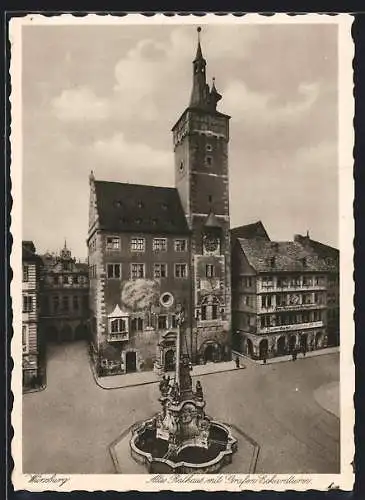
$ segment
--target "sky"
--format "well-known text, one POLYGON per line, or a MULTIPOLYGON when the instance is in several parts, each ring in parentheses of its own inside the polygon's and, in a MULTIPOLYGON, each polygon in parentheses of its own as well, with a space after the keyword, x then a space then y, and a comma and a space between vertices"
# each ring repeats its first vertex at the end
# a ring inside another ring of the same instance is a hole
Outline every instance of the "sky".
MULTIPOLYGON (((87 256, 86 240, 88 227, 89 173, 93 169, 96 179, 167 186, 174 186, 174 167, 171 128, 188 104, 192 85, 192 66, 197 44, 196 26, 189 25, 79 26, 24 26, 22 39, 23 193, 23 239, 33 240, 39 253, 59 250, 66 240, 75 257, 83 259, 87 256)), ((338 138, 337 25, 266 25, 204 26, 201 35, 202 50, 207 63, 208 82, 215 76, 217 89, 223 96, 217 109, 231 116, 229 154, 231 227, 262 220, 272 240, 292 240, 294 234, 309 231, 311 238, 338 247, 338 138)))

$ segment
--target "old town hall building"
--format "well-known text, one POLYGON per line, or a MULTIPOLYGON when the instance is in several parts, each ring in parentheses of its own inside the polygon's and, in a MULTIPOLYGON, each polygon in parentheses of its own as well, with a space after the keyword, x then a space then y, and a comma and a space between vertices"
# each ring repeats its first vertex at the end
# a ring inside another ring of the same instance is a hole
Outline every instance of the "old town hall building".
POLYGON ((170 370, 174 368, 176 352, 177 316, 183 309, 185 321, 182 326, 185 348, 194 363, 230 360, 231 302, 230 237, 228 166, 229 116, 217 111, 217 103, 221 99, 214 82, 209 86, 206 80, 206 64, 199 40, 193 67, 193 84, 190 102, 172 129, 175 158, 175 188, 146 186, 96 180, 94 174, 90 175, 89 229, 88 234, 91 322, 93 354, 99 374, 122 373, 145 370, 170 370))

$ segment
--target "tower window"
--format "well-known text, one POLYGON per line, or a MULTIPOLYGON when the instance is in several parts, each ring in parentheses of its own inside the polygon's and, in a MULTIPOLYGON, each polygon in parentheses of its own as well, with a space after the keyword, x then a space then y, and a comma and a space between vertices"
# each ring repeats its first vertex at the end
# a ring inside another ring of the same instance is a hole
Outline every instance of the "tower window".
POLYGON ((212 203, 213 199, 212 200, 212 195, 208 195, 208 202, 211 203, 212 203))
POLYGON ((206 150, 207 152, 211 152, 212 150, 213 149, 211 144, 206 144, 206 150))
POLYGON ((206 277, 210 278, 215 277, 215 270, 214 265, 209 264, 207 265, 206 266, 206 277))
POLYGON ((183 161, 181 161, 179 167, 180 172, 183 172, 184 170, 184 165, 183 161))
POLYGON ((208 166, 211 166, 212 164, 212 157, 210 156, 206 156, 206 162, 208 166))

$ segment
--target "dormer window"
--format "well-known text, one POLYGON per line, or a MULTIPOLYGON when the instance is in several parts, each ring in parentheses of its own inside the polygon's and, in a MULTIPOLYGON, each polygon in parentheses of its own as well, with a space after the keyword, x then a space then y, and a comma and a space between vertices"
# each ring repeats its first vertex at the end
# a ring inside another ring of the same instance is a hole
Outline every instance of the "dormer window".
POLYGON ((206 144, 206 150, 207 152, 211 152, 212 150, 213 149, 211 144, 206 144))

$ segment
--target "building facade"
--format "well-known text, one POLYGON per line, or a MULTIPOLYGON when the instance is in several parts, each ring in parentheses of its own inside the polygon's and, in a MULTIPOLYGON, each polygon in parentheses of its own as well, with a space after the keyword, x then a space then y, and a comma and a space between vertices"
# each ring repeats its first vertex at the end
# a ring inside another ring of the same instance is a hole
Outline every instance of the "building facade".
MULTIPOLYGON (((177 330, 177 315, 183 307, 187 319, 191 314, 190 233, 177 191, 172 188, 157 187, 98 181, 90 175, 90 211, 88 244, 89 250, 90 298, 92 342, 95 360, 99 374, 127 373, 146 370, 173 370, 175 365, 177 330)), ((191 352, 190 329, 187 321, 183 334, 189 345, 185 348, 191 352)))
POLYGON ((23 387, 38 386, 40 373, 41 344, 39 320, 39 302, 40 272, 41 260, 36 254, 36 250, 33 241, 23 241, 22 246, 22 347, 23 387))
POLYGON ((232 253, 232 260, 234 271, 232 277, 234 348, 248 356, 258 359, 289 354, 300 350, 305 352, 316 349, 321 349, 331 345, 338 345, 338 327, 332 319, 334 309, 337 318, 339 309, 338 298, 338 250, 328 247, 327 255, 319 254, 309 237, 297 237, 292 242, 272 242, 266 237, 258 237, 254 235, 250 238, 236 237, 232 253), (337 306, 328 298, 335 294, 337 306))
POLYGON ((58 255, 46 254, 41 257, 43 262, 41 274, 40 305, 40 315, 42 332, 45 342, 62 342, 88 338, 89 310, 89 287, 88 264, 77 262, 67 247, 65 242, 64 248, 62 248, 58 255))
POLYGON ((144 370, 171 370, 175 364, 177 327, 176 316, 182 308, 185 320, 182 327, 186 350, 194 363, 200 363, 230 359, 231 335, 231 295, 230 262, 231 258, 229 220, 228 163, 229 117, 217 111, 217 103, 221 98, 213 83, 210 89, 206 82, 205 64, 199 39, 196 57, 193 62, 193 87, 190 103, 172 129, 175 158, 175 188, 156 187, 99 181, 90 174, 90 195, 88 245, 89 259, 91 326, 95 361, 100 373, 123 373, 144 370))

